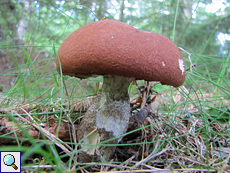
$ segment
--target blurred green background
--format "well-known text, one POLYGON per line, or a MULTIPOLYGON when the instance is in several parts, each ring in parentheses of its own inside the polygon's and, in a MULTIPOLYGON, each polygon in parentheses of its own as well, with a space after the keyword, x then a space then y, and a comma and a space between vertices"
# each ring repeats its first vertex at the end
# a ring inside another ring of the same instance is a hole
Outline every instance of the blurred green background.
MULTIPOLYGON (((92 22, 100 20, 105 17, 110 20, 117 20, 122 21, 141 30, 155 32, 162 34, 168 37, 179 47, 181 47, 189 53, 182 52, 187 68, 191 65, 188 58, 190 56, 192 60, 197 66, 197 71, 192 73, 187 72, 187 79, 185 85, 189 88, 193 87, 213 92, 218 85, 218 90, 222 91, 220 95, 224 93, 229 99, 229 66, 230 34, 229 24, 230 22, 230 0, 189 0, 97 0, 91 1, 87 0, 0 0, 0 89, 5 93, 8 98, 14 96, 25 99, 30 97, 35 98, 40 96, 52 90, 52 94, 60 91, 60 79, 55 68, 55 57, 59 47, 67 36, 80 27, 92 22)), ((97 84, 102 78, 97 78, 80 81, 69 77, 65 77, 70 94, 76 90, 80 91, 81 95, 94 95, 97 84)))

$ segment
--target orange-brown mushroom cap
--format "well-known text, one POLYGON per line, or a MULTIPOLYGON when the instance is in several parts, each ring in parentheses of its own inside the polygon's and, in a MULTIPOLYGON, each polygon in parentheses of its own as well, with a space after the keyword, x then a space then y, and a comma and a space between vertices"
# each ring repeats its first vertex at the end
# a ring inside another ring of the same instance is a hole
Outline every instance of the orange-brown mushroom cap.
POLYGON ((183 58, 181 55, 179 50, 171 40, 164 36, 156 33, 141 31, 127 24, 118 21, 106 20, 100 21, 85 25, 74 32, 69 36, 66 39, 60 47, 56 61, 57 69, 60 72, 59 60, 58 55, 60 59, 63 74, 84 78, 99 75, 105 75, 109 74, 113 75, 129 77, 133 77, 138 80, 141 79, 149 81, 158 81, 163 84, 170 85, 177 87, 183 84, 186 75, 186 71, 183 58))

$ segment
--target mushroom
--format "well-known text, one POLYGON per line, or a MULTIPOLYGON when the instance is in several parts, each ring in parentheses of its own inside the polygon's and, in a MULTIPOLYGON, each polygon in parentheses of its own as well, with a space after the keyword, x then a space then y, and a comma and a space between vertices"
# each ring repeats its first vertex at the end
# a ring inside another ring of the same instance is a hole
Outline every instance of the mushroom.
POLYGON ((57 70, 65 75, 74 76, 80 78, 94 77, 100 75, 104 75, 102 88, 100 92, 96 97, 93 103, 87 111, 80 124, 77 134, 77 138, 82 150, 79 154, 79 159, 85 162, 109 160, 114 153, 115 146, 100 146, 99 143, 110 139, 106 144, 116 144, 120 142, 128 127, 130 115, 130 104, 128 90, 131 81, 135 80, 158 81, 162 84, 169 85, 176 87, 182 85, 185 79, 186 72, 183 58, 175 44, 171 40, 164 36, 156 33, 141 31, 127 24, 117 21, 107 20, 103 20, 88 24, 80 28, 67 37, 60 47, 56 60, 57 70))

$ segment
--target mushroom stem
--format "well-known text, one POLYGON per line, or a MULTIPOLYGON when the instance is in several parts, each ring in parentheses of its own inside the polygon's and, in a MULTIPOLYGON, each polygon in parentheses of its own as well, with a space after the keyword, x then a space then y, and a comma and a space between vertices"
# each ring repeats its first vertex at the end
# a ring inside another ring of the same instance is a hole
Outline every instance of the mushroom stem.
POLYGON ((117 137, 127 132, 128 127, 130 115, 130 102, 128 92, 128 88, 130 84, 134 79, 126 77, 110 75, 104 76, 102 89, 95 99, 93 103, 88 110, 81 121, 79 129, 77 134, 78 140, 83 142, 80 144, 83 151, 79 153, 79 157, 80 161, 88 162, 95 161, 101 161, 105 160, 108 161, 113 154, 116 147, 108 146, 100 146, 100 142, 113 138, 116 138, 106 143, 113 144, 118 144, 123 137, 117 137), (89 135, 88 134, 94 130, 94 132, 89 135))

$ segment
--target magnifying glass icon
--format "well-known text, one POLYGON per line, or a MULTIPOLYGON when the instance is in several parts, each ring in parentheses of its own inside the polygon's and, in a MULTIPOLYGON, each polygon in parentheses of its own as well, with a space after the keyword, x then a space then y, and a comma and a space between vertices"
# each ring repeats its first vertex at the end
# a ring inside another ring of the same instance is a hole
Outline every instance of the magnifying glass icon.
POLYGON ((4 164, 8 166, 12 166, 16 171, 18 168, 15 164, 15 159, 13 155, 9 154, 8 154, 4 156, 3 160, 4 164))

